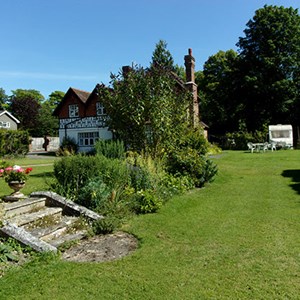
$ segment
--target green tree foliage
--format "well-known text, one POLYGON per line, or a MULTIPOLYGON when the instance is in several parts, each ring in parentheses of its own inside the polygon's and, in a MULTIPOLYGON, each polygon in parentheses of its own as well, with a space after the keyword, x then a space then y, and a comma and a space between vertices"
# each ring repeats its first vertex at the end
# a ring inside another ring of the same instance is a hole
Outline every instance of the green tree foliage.
POLYGON ((266 123, 284 123, 293 121, 295 104, 299 105, 299 84, 300 62, 300 17, 297 9, 265 5, 264 7, 256 11, 254 17, 247 24, 247 28, 244 30, 245 36, 240 38, 238 44, 241 61, 240 70, 242 81, 241 92, 245 106, 245 116, 248 129, 252 130, 261 128, 266 123))
POLYGON ((36 137, 41 137, 47 135, 54 136, 58 136, 58 119, 51 114, 63 97, 65 93, 61 91, 55 91, 50 94, 48 99, 46 101, 39 91, 35 90, 30 90, 18 89, 13 91, 12 90, 12 94, 8 99, 9 104, 8 109, 14 116, 20 120, 20 129, 28 130, 31 136, 36 137))
POLYGON ((188 104, 191 99, 191 95, 186 90, 178 88, 174 79, 169 76, 170 73, 164 68, 157 68, 145 69, 141 67, 134 67, 126 74, 120 73, 116 76, 112 76, 112 82, 113 91, 107 89, 103 87, 99 89, 100 100, 104 103, 110 117, 110 125, 116 132, 118 136, 131 149, 140 151, 143 150, 148 152, 155 156, 159 156, 176 146, 177 142, 188 124, 187 112, 188 104))
POLYGON ((216 54, 212 56, 211 55, 204 65, 203 73, 197 73, 196 80, 200 91, 202 91, 200 108, 202 117, 209 126, 212 131, 222 132, 224 130, 231 130, 235 129, 239 118, 239 112, 243 107, 242 103, 238 103, 237 92, 236 84, 237 72, 236 66, 238 61, 238 55, 233 49, 228 51, 220 51, 216 54))
POLYGON ((50 136, 58 136, 58 132, 59 124, 58 118, 53 116, 52 114, 53 110, 53 107, 49 101, 50 100, 48 100, 43 103, 42 103, 38 113, 37 119, 38 125, 34 132, 35 136, 37 136, 42 137, 47 135, 50 136))
POLYGON ((153 53, 152 60, 150 67, 146 69, 139 66, 133 66, 129 69, 116 75, 111 76, 111 82, 112 90, 108 89, 103 86, 99 88, 99 96, 107 110, 109 117, 110 127, 115 130, 118 137, 125 142, 126 146, 135 151, 145 151, 149 153, 153 156, 160 156, 175 147, 183 134, 183 132, 188 125, 187 110, 191 97, 190 93, 180 87, 174 78, 174 62, 171 54, 167 49, 167 43, 161 40, 157 43, 153 53))
POLYGON ((267 124, 287 123, 298 124, 300 115, 300 99, 299 95, 300 81, 300 17, 297 9, 266 5, 262 8, 257 10, 253 18, 248 22, 244 31, 245 36, 239 38, 238 47, 238 54, 231 50, 225 52, 221 51, 210 57, 205 64, 202 77, 197 78, 199 89, 204 94, 200 96, 202 100, 200 109, 204 120, 210 125, 210 132, 216 132, 221 133, 243 129, 248 131, 263 130, 267 124))
POLYGON ((24 155, 28 153, 29 149, 29 136, 27 131, 15 130, 9 130, 1 129, 0 132, 0 156, 11 155, 24 155))
POLYGON ((38 114, 38 121, 39 125, 37 129, 36 127, 35 135, 40 137, 48 135, 51 136, 56 136, 58 135, 58 131, 59 125, 58 118, 52 115, 53 112, 56 107, 60 102, 64 96, 65 94, 64 92, 60 91, 53 91, 49 96, 49 98, 41 103, 41 107, 38 114))
POLYGON ((34 90, 28 90, 19 89, 12 91, 12 96, 10 96, 10 108, 9 106, 11 112, 16 118, 20 120, 20 129, 28 130, 31 136, 36 136, 36 130, 39 126, 38 117, 42 102, 44 98, 38 91, 34 90))
POLYGON ((8 96, 6 94, 4 89, 2 88, 0 88, 0 109, 5 109, 5 105, 8 99, 8 96))
POLYGON ((54 111, 54 110, 59 103, 60 103, 63 98, 65 94, 65 92, 61 91, 55 91, 50 94, 48 99, 47 100, 48 104, 52 111, 54 111))
POLYGON ((170 70, 174 70, 175 69, 174 65, 174 61, 172 56, 168 49, 167 50, 167 45, 166 41, 162 40, 160 40, 157 44, 152 56, 151 68, 156 67, 165 68, 170 70))

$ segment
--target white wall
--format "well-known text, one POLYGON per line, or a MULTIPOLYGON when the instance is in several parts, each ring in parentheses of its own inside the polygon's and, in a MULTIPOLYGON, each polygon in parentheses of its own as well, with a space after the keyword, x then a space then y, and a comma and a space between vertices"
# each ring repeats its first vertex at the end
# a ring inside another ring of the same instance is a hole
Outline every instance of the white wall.
MULTIPOLYGON (((102 139, 112 139, 112 132, 108 130, 108 127, 104 128, 83 128, 69 129, 68 128, 66 132, 64 129, 59 129, 59 141, 61 146, 64 137, 65 139, 66 133, 69 138, 74 139, 75 142, 78 143, 78 133, 81 132, 99 132, 99 138, 102 139)), ((94 147, 92 146, 80 146, 79 148, 79 152, 88 152, 94 149, 94 147)))
MULTIPOLYGON (((31 142, 29 151, 45 151, 45 148, 43 147, 45 140, 43 137, 39 137, 37 138, 31 138, 31 142)), ((47 151, 57 151, 59 147, 59 137, 47 137, 49 140, 49 144, 47 147, 47 151)))

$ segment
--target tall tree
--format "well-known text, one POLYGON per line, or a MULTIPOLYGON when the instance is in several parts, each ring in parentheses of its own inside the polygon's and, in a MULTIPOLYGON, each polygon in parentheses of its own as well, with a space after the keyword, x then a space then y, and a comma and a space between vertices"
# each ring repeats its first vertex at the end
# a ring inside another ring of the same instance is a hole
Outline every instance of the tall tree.
POLYGON ((5 105, 8 99, 8 96, 6 94, 4 89, 2 88, 0 88, 0 109, 5 109, 5 105))
POLYGON ((13 115, 20 120, 20 128, 24 130, 28 130, 32 136, 36 136, 36 131, 38 127, 38 116, 41 105, 44 98, 38 91, 34 90, 28 90, 19 89, 12 91, 12 96, 10 96, 10 109, 13 115))
POLYGON ((237 72, 236 68, 238 60, 238 54, 233 50, 225 51, 220 51, 214 55, 210 56, 204 65, 203 73, 197 73, 196 82, 199 87, 199 91, 202 93, 201 98, 200 108, 202 115, 202 117, 209 126, 212 133, 223 133, 237 129, 239 118, 239 112, 243 106, 238 101, 236 94, 236 86, 237 72))
POLYGON ((252 130, 261 128, 264 124, 275 123, 287 123, 299 118, 294 115, 295 109, 299 104, 300 43, 300 17, 297 9, 265 5, 264 7, 256 11, 254 17, 247 23, 247 27, 244 31, 246 37, 240 37, 237 46, 238 46, 241 60, 240 70, 243 80, 241 84, 241 95, 245 103, 245 115, 248 129, 252 130))
POLYGON ((49 96, 49 98, 45 101, 47 101, 52 110, 54 110, 59 103, 60 103, 63 98, 65 94, 65 92, 61 91, 56 91, 52 92, 49 96))
POLYGON ((175 69, 174 65, 174 61, 172 56, 170 52, 167 48, 167 44, 166 41, 162 40, 160 40, 156 45, 155 49, 152 55, 152 61, 150 64, 150 66, 151 68, 156 67, 165 68, 170 70, 174 70, 175 69))
POLYGON ((46 101, 42 103, 40 108, 38 114, 37 118, 38 126, 34 132, 35 136, 43 137, 46 136, 58 136, 58 132, 59 124, 58 118, 52 115, 53 111, 53 106, 52 106, 50 101, 46 99, 46 101))
POLYGON ((99 96, 105 107, 110 117, 110 127, 113 128, 121 139, 134 150, 144 150, 148 152, 153 156, 158 156, 169 151, 176 146, 178 141, 184 134, 184 129, 188 126, 187 109, 192 96, 188 92, 177 87, 175 82, 168 75, 168 71, 164 69, 152 67, 151 69, 145 69, 141 67, 133 67, 127 74, 121 73, 112 77, 112 84, 113 90, 108 89, 103 86, 99 88, 99 96))

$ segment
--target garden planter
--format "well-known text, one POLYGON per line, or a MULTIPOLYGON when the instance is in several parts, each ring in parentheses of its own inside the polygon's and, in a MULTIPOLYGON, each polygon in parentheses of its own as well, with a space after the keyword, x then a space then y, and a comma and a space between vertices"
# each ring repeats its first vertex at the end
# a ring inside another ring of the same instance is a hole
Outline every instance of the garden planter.
POLYGON ((9 182, 8 183, 9 187, 15 191, 10 195, 5 197, 4 200, 7 201, 17 201, 23 198, 25 198, 24 194, 19 191, 25 186, 25 182, 13 181, 9 182))

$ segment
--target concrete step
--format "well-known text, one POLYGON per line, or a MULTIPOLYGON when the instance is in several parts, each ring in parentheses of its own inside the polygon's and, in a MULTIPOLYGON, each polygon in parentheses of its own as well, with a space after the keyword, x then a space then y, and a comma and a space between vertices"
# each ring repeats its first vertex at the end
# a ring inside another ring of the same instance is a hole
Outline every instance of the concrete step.
POLYGON ((29 213, 16 216, 13 217, 8 220, 9 222, 18 226, 22 226, 31 223, 35 222, 42 219, 46 217, 50 217, 53 218, 54 216, 61 215, 62 211, 62 208, 58 207, 46 207, 36 212, 29 213))
POLYGON ((6 203, 3 204, 4 210, 4 219, 12 218, 14 216, 36 211, 45 206, 46 198, 26 198, 28 199, 21 200, 16 202, 6 203))
POLYGON ((68 233, 61 236, 56 239, 51 240, 47 241, 47 243, 54 247, 58 248, 58 247, 67 242, 70 242, 80 240, 86 237, 87 235, 87 231, 85 230, 79 230, 74 233, 68 233))
POLYGON ((61 216, 60 218, 56 218, 53 223, 52 225, 44 226, 39 226, 35 227, 34 225, 28 224, 28 226, 25 225, 24 228, 33 235, 46 241, 56 238, 57 238, 62 235, 66 232, 71 230, 72 226, 78 219, 78 217, 68 216, 61 216))

